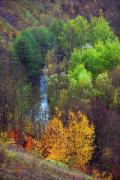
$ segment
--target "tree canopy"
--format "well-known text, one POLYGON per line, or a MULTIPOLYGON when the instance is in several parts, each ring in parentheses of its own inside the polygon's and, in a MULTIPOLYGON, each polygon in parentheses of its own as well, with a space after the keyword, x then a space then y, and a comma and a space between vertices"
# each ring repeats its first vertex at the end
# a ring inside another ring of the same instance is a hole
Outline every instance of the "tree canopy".
POLYGON ((36 29, 29 28, 25 30, 19 35, 18 35, 13 44, 14 56, 15 54, 16 59, 24 65, 28 71, 28 73, 30 76, 34 76, 38 74, 40 70, 40 68, 45 62, 45 57, 47 53, 48 50, 55 47, 56 41, 55 36, 49 31, 44 27, 40 27, 38 28, 34 28, 36 29))
POLYGON ((98 74, 106 70, 111 70, 115 67, 120 64, 120 45, 119 41, 115 40, 117 41, 107 41, 104 43, 101 41, 97 42, 94 47, 92 47, 88 48, 88 47, 77 50, 75 49, 71 57, 70 64, 70 69, 74 69, 77 65, 83 63, 87 70, 89 70, 93 75, 98 74))

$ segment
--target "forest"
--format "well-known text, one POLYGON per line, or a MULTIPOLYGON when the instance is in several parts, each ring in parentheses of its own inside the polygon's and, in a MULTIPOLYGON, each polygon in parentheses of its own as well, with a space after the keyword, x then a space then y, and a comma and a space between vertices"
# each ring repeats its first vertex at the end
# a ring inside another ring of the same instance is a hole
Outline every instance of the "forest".
POLYGON ((119 13, 120 2, 96 0, 92 1, 88 0, 84 1, 77 1, 68 0, 64 1, 50 0, 29 0, 16 1, 14 0, 1 0, 0 3, 0 179, 31 179, 46 179, 56 179, 95 180, 120 180, 120 44, 119 13), (25 157, 24 163, 19 159, 25 157), (36 161, 40 161, 40 164, 36 161))

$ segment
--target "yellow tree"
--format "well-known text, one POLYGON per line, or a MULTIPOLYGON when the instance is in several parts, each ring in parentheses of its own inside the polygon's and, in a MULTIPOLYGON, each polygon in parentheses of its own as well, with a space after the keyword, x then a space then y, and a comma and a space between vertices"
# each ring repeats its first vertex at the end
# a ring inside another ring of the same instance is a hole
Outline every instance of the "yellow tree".
POLYGON ((94 126, 91 124, 89 122, 86 116, 80 113, 81 112, 76 113, 70 112, 69 115, 69 123, 67 131, 68 131, 68 149, 70 160, 71 166, 73 163, 74 167, 79 167, 84 169, 88 162, 91 158, 94 151, 94 146, 93 144, 95 136, 94 130, 94 126))
POLYGON ((93 144, 95 136, 94 131, 94 127, 93 125, 89 123, 89 121, 85 115, 80 113, 81 112, 76 113, 70 112, 69 115, 68 124, 65 128, 60 117, 60 115, 58 112, 56 115, 52 120, 47 123, 45 131, 41 139, 43 155, 45 159, 50 159, 63 162, 72 166, 84 169, 88 162, 92 157, 92 155, 94 151, 94 144, 93 144))
POLYGON ((67 141, 65 129, 62 122, 59 117, 55 117, 50 121, 48 122, 46 127, 45 132, 42 138, 41 139, 42 145, 43 155, 45 158, 46 159, 50 159, 63 162, 66 162, 67 160, 66 154, 67 148, 66 149, 67 141))

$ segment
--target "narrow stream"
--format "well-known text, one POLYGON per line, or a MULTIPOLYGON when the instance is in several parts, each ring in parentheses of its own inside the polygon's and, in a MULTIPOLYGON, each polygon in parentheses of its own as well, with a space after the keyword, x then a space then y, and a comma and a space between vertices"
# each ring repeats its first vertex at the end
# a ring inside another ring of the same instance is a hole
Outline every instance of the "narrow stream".
POLYGON ((47 122, 49 118, 49 107, 48 102, 47 91, 46 86, 47 76, 43 74, 42 74, 40 78, 40 97, 39 112, 39 116, 38 114, 39 121, 43 123, 43 124, 47 122))
POLYGON ((32 119, 33 122, 39 122, 40 126, 40 127, 44 129, 44 127, 46 123, 49 119, 49 106, 47 94, 47 80, 48 76, 44 73, 44 70, 39 79, 39 80, 38 84, 34 87, 32 94, 32 96, 31 109, 29 114, 31 119, 32 119))

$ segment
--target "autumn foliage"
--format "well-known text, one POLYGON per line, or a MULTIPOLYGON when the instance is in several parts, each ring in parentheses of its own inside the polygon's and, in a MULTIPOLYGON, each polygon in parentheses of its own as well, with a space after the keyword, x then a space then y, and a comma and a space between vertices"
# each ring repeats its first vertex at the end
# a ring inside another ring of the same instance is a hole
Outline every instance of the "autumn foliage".
POLYGON ((83 113, 83 115, 79 112, 76 114, 72 112, 70 112, 69 117, 69 123, 67 131, 68 135, 69 144, 68 148, 70 157, 70 160, 74 163, 72 164, 76 167, 84 168, 85 166, 92 157, 92 155, 94 151, 94 146, 93 144, 95 136, 94 131, 94 127, 92 124, 90 125, 88 120, 86 116, 83 113))
POLYGON ((42 143, 43 155, 46 159, 53 159, 59 161, 65 162, 67 157, 66 156, 67 151, 66 147, 67 143, 66 135, 67 135, 64 127, 62 122, 58 117, 54 117, 51 121, 49 121, 46 127, 46 130, 41 140, 42 143), (63 143, 64 141, 64 145, 63 143))
POLYGON ((77 168, 85 169, 86 166, 91 159, 95 148, 94 145, 94 141, 95 135, 94 128, 93 124, 90 124, 88 119, 86 115, 81 113, 82 112, 73 113, 75 112, 69 112, 68 122, 66 126, 63 123, 61 116, 61 112, 58 112, 53 118, 53 119, 46 124, 45 131, 39 141, 34 139, 29 132, 26 136, 22 131, 16 130, 14 130, 8 131, 8 137, 14 139, 14 140, 16 144, 21 146, 27 151, 31 151, 31 150, 38 153, 43 156, 46 160, 53 160, 62 162, 69 165, 69 166, 77 168))
POLYGON ((94 146, 93 144, 95 136, 94 131, 94 127, 91 123, 90 125, 87 117, 79 112, 77 113, 69 112, 68 126, 64 126, 60 117, 61 116, 55 117, 50 121, 47 123, 45 132, 41 139, 43 156, 47 159, 51 159, 63 162, 69 164, 70 166, 84 169, 87 164, 89 160, 91 160, 93 152, 94 152, 94 146))
POLYGON ((13 139, 16 145, 17 145, 21 146, 27 150, 31 150, 33 146, 33 139, 31 135, 29 134, 25 136, 26 135, 22 132, 24 131, 14 130, 9 130, 7 134, 8 134, 8 138, 13 139))

